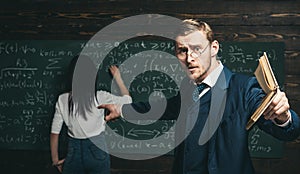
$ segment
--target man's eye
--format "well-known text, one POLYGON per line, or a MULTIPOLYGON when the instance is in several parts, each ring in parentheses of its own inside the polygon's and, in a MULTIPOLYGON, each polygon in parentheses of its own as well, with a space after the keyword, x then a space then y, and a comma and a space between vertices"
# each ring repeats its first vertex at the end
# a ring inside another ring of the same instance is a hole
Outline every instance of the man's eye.
POLYGON ((194 50, 196 52, 201 52, 201 51, 200 47, 195 47, 194 50))
POLYGON ((187 48, 180 48, 176 51, 180 54, 187 53, 187 48))

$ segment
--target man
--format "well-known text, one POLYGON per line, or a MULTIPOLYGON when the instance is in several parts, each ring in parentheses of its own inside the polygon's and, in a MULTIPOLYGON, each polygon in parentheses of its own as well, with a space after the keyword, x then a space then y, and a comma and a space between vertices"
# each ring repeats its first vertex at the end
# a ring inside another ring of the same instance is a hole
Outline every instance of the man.
MULTIPOLYGON (((175 157, 173 173, 184 174, 203 174, 210 173, 223 174, 227 173, 238 174, 252 174, 254 171, 248 149, 248 131, 245 129, 247 122, 261 102, 265 95, 254 77, 250 77, 233 73, 225 67, 217 59, 217 54, 219 50, 219 42, 213 38, 213 33, 209 25, 204 22, 189 19, 183 21, 183 25, 179 33, 176 38, 176 55, 181 64, 185 67, 188 76, 194 84, 202 88, 196 96, 192 97, 194 88, 187 87, 184 91, 190 89, 190 95, 184 95, 182 109, 185 114, 185 121, 184 126, 177 130, 176 135, 184 136, 188 130, 188 134, 185 139, 175 150, 175 157), (193 103, 189 100, 185 100, 185 97, 194 98, 193 103), (209 125, 207 120, 218 120, 209 125), (192 126, 188 125, 190 120, 194 120, 192 126), (200 106, 196 110, 193 106, 200 106), (222 95, 215 95, 216 92, 222 95), (207 134, 203 137, 203 132, 207 134)), ((293 140, 299 136, 300 124, 297 114, 291 110, 286 96, 284 92, 279 91, 275 98, 260 118, 256 124, 263 130, 277 138, 283 140, 293 140)), ((134 103, 130 106, 102 105, 98 107, 110 110, 110 114, 106 116, 106 120, 110 120, 115 119, 122 115, 127 119, 127 110, 132 107, 140 112, 144 112, 151 107, 148 103, 134 103)), ((172 106, 168 105, 171 109, 164 113, 163 119, 170 118, 172 114, 167 113, 172 110, 172 106)), ((182 81, 186 83, 191 83, 188 81, 182 81)), ((176 108, 173 109, 176 113, 176 108)))

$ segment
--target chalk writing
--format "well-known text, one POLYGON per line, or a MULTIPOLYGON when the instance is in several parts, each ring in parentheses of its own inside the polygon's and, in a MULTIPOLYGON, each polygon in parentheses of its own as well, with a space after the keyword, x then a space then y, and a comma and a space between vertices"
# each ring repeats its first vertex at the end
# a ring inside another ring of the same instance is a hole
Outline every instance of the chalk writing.
MULTIPOLYGON (((185 73, 175 56, 175 46, 172 40, 135 39, 124 42, 103 42, 99 41, 92 43, 86 41, 76 40, 72 41, 56 40, 49 41, 45 40, 24 40, 0 41, 0 114, 0 148, 15 149, 49 149, 49 135, 51 123, 53 116, 55 103, 59 94, 70 90, 70 84, 67 84, 67 74, 68 66, 72 58, 80 53, 83 48, 90 48, 92 51, 83 53, 92 58, 99 58, 105 55, 102 50, 112 49, 101 63, 97 66, 99 70, 97 81, 97 89, 118 93, 112 90, 112 78, 109 72, 109 65, 118 65, 123 78, 127 86, 135 101, 144 101, 152 94, 158 97, 171 97, 178 94, 180 88, 176 82, 182 82, 185 73), (142 71, 135 74, 138 70, 142 71), (135 60, 130 62, 127 60, 135 60)), ((139 153, 141 149, 150 149, 147 153, 152 154, 161 150, 170 150, 174 148, 175 132, 172 121, 143 122, 139 121, 134 125, 121 120, 110 126, 113 131, 107 131, 108 145, 111 150, 119 152, 139 153), (131 139, 144 140, 133 143, 128 141, 124 138, 116 139, 117 135, 131 139), (147 141, 161 136, 161 142, 153 142, 147 141)), ((252 75, 256 67, 258 59, 265 50, 273 67, 278 74, 283 74, 283 51, 284 46, 280 43, 239 43, 225 42, 220 45, 219 59, 234 72, 240 72, 252 75)), ((271 154, 280 150, 273 144, 261 140, 266 138, 261 132, 255 131, 249 137, 249 151, 254 152, 271 154)), ((283 81, 283 77, 279 76, 278 81, 283 81)))

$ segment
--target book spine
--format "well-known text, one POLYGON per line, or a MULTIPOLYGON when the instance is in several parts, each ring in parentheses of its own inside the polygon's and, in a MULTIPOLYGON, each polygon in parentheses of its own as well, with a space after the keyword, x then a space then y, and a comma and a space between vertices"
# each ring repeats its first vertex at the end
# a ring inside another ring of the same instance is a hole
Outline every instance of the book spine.
POLYGON ((254 125, 255 121, 252 119, 250 119, 247 124, 246 126, 246 130, 248 130, 254 125))

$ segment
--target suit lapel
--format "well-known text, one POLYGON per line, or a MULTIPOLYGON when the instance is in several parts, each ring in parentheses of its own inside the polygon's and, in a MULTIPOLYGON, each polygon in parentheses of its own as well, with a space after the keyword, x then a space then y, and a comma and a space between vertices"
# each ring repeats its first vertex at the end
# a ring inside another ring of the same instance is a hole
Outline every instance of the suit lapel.
POLYGON ((222 120, 223 114, 225 110, 226 103, 227 97, 227 89, 229 85, 230 78, 232 77, 232 74, 225 66, 219 77, 214 87, 211 88, 211 101, 209 113, 203 129, 200 136, 199 141, 199 145, 203 145, 204 144, 210 140, 210 141, 210 151, 215 149, 211 147, 213 143, 214 145, 214 140, 213 136, 220 124, 222 120))

